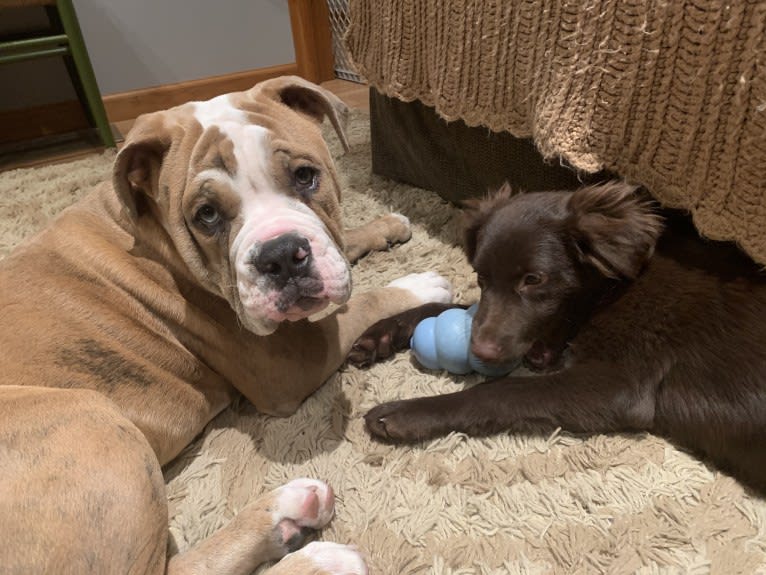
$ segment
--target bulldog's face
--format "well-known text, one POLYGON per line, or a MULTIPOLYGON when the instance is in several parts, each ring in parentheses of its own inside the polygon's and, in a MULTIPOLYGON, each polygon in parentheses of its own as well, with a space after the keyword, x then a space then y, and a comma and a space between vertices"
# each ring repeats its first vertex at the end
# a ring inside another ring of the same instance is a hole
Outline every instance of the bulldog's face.
MULTIPOLYGON (((248 92, 225 95, 205 102, 194 102, 170 111, 142 131, 170 129, 169 143, 157 165, 154 152, 145 157, 140 153, 122 162, 131 198, 140 190, 149 200, 147 207, 135 202, 134 218, 156 218, 169 235, 187 266, 201 284, 228 301, 245 327, 260 336, 272 333, 283 320, 300 320, 325 308, 330 302, 344 303, 351 292, 350 270, 342 248, 339 200, 340 193, 332 159, 317 127, 325 113, 339 126, 338 114, 346 109, 334 96, 298 78, 284 78, 260 84, 248 92)), ((129 135, 128 144, 119 156, 128 155, 129 145, 140 152, 147 144, 133 144, 129 135)))

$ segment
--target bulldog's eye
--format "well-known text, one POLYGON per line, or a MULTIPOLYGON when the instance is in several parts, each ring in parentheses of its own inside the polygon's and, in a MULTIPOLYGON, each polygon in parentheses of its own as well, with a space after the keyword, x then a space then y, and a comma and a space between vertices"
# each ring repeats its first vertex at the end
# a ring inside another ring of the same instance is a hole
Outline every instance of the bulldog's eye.
POLYGON ((215 227, 221 220, 221 216, 216 207, 210 204, 204 204, 199 208, 195 214, 195 220, 204 226, 210 228, 215 227))
POLYGON ((301 192, 312 192, 318 187, 318 172, 315 168, 308 166, 303 166, 296 169, 293 173, 294 181, 297 189, 301 192))

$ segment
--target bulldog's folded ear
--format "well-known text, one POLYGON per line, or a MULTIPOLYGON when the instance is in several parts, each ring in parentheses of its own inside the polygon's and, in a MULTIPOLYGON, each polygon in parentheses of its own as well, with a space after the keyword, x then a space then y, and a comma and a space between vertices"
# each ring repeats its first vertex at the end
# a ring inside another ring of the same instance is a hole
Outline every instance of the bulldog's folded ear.
POLYGON ((317 85, 297 76, 283 76, 259 83, 251 91, 251 97, 266 97, 282 103, 294 110, 307 116, 319 124, 323 122, 325 115, 329 118, 346 152, 350 149, 345 132, 348 115, 348 108, 337 96, 317 85))
POLYGON ((147 198, 156 200, 159 187, 159 175, 162 162, 172 143, 172 135, 161 112, 139 116, 126 138, 125 143, 117 155, 113 168, 113 186, 131 218, 135 219, 144 212, 147 198))

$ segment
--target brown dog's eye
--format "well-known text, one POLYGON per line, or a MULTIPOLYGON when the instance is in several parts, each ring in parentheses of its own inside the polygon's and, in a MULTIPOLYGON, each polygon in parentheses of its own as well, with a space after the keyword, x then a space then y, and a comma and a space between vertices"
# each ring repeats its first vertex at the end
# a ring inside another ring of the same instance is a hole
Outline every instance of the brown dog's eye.
POLYGON ((529 273, 524 276, 523 281, 524 286, 532 286, 541 284, 543 281, 542 275, 534 273, 529 273))
POLYGON ((478 274, 477 277, 477 283, 480 288, 480 289, 484 289, 486 284, 486 279, 484 275, 478 274))

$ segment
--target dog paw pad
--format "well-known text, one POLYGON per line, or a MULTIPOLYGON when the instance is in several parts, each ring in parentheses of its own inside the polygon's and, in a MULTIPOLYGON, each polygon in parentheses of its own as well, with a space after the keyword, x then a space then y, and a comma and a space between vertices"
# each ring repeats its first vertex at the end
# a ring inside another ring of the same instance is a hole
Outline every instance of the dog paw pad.
POLYGON ((303 478, 291 481, 278 489, 275 494, 276 498, 273 509, 274 523, 277 524, 284 519, 292 520, 299 527, 309 527, 315 529, 321 528, 329 522, 334 512, 334 494, 332 488, 327 484, 321 481, 303 478))

